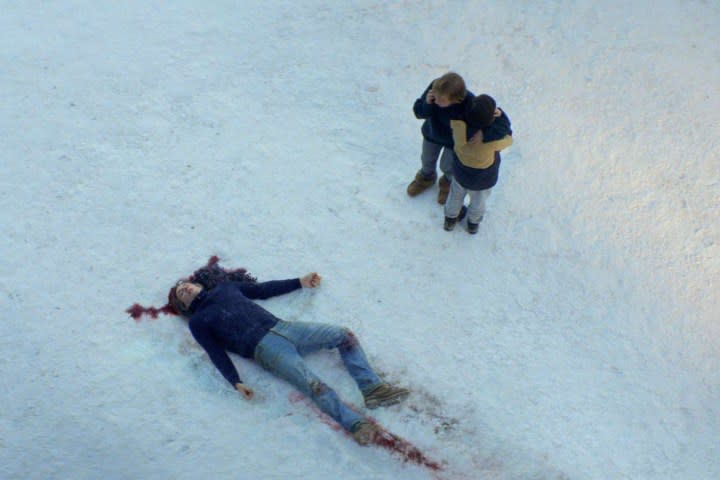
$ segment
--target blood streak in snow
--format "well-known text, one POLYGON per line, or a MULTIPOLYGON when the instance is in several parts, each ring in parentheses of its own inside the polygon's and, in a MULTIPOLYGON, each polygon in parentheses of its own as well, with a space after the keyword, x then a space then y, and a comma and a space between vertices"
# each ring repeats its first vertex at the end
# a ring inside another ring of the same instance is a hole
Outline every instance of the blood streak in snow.
MULTIPOLYGON (((418 448, 407 440, 385 429, 374 421, 373 419, 369 419, 379 428, 379 432, 370 443, 384 448, 399 459, 404 462, 416 464, 435 472, 441 471, 444 468, 442 464, 431 459, 418 448)), ((292 403, 304 403, 326 424, 336 431, 341 431, 342 427, 331 418, 325 414, 313 403, 309 399, 299 392, 294 392, 290 394, 289 398, 292 403)))

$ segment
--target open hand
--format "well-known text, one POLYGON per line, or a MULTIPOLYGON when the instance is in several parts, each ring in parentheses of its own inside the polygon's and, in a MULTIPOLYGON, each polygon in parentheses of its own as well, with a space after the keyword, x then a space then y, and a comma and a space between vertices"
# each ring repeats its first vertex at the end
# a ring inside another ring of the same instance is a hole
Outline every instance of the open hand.
POLYGON ((249 387, 248 387, 241 383, 236 383, 235 386, 236 390, 247 400, 251 400, 252 399, 254 395, 254 391, 249 387))
POLYGON ((321 280, 320 275, 315 272, 312 272, 300 278, 300 281, 303 288, 316 288, 320 286, 321 280))

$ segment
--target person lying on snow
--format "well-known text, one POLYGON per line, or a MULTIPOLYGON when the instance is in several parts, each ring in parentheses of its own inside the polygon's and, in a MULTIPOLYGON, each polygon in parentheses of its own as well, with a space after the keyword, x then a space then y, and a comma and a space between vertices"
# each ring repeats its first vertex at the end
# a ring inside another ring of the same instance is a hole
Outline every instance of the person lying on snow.
POLYGON ((136 305, 127 310, 136 319, 145 312, 157 317, 157 311, 177 314, 188 320, 188 326, 195 340, 204 348, 214 365, 231 385, 247 400, 253 399, 254 391, 242 381, 227 352, 232 352, 255 361, 266 370, 287 381, 315 402, 320 409, 348 431, 360 445, 371 443, 378 433, 379 427, 341 401, 336 392, 322 381, 305 363, 303 355, 317 350, 337 348, 345 366, 363 394, 365 406, 370 409, 399 403, 409 395, 409 390, 382 382, 369 364, 356 336, 347 328, 323 323, 291 322, 282 320, 251 300, 270 298, 302 288, 318 288, 322 278, 315 272, 294 279, 258 282, 243 270, 226 271, 217 265, 217 260, 214 256, 205 268, 197 271, 189 278, 179 280, 169 293, 169 305, 160 310, 148 309, 136 305))

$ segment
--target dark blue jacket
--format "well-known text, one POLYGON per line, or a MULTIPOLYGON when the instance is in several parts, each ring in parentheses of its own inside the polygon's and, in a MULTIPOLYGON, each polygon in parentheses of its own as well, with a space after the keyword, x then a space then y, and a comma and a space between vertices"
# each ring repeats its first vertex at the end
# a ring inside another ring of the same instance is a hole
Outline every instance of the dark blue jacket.
POLYGON ((474 95, 468 90, 463 102, 457 104, 453 104, 445 108, 438 107, 435 103, 429 105, 426 101, 427 93, 432 87, 432 82, 414 103, 413 110, 417 119, 425 119, 421 129, 424 138, 429 142, 451 148, 454 146, 450 124, 450 119, 464 119, 464 113, 469 106, 474 95))
POLYGON ((190 307, 192 314, 189 321, 189 328, 197 342, 203 347, 216 367, 232 386, 241 381, 235 367, 226 351, 235 352, 245 358, 252 358, 257 344, 277 323, 279 319, 250 299, 264 299, 287 293, 302 288, 299 279, 285 280, 254 283, 248 282, 222 282, 210 290, 202 290, 193 301, 190 307))
POLYGON ((454 156, 452 170, 454 178, 466 189, 475 191, 484 190, 494 187, 497 183, 499 176, 499 170, 501 162, 501 157, 499 152, 495 152, 495 158, 493 163, 490 167, 483 169, 469 167, 463 164, 455 154, 454 156))

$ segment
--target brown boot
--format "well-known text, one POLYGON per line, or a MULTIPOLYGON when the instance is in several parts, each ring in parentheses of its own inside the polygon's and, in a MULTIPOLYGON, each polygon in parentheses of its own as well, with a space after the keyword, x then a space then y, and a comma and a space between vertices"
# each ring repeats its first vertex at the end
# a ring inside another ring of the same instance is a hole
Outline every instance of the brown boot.
POLYGON ((438 183, 439 189, 437 200, 439 204, 443 205, 446 203, 450 188, 451 183, 447 176, 443 175, 440 179, 438 183))
POLYGON ((435 182, 437 178, 437 174, 433 173, 431 177, 425 177, 420 170, 416 175, 414 180, 408 185, 407 190, 407 194, 412 197, 416 196, 432 186, 435 182))
POLYGON ((386 383, 381 383, 370 391, 363 394, 365 404, 368 409, 372 409, 383 406, 389 406, 404 401, 411 392, 406 388, 393 386, 386 383))
POLYGON ((361 445, 365 446, 375 442, 379 434, 379 427, 365 420, 360 420, 351 428, 351 433, 356 442, 361 445))

